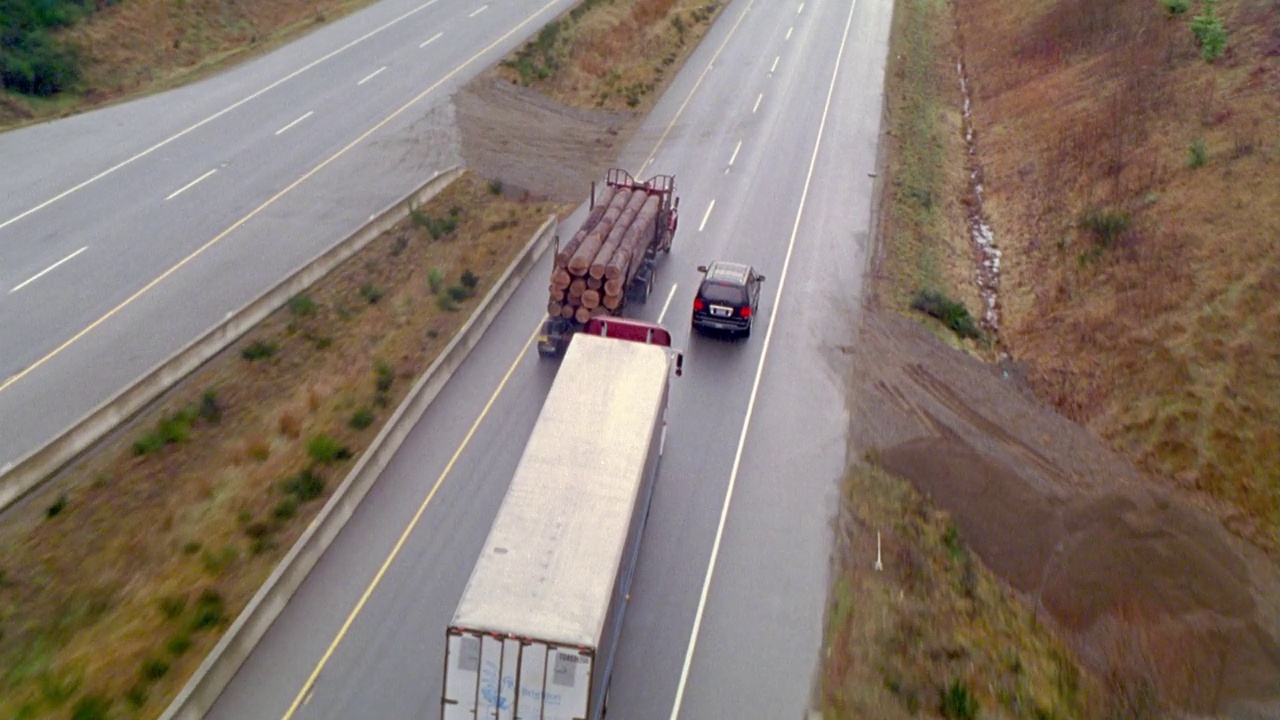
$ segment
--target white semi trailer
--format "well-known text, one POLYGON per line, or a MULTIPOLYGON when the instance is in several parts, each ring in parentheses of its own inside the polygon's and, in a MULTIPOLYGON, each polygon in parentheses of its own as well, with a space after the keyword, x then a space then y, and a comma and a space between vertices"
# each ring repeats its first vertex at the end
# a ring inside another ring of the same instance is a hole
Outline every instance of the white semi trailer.
POLYGON ((670 335, 660 325, 617 318, 595 318, 572 339, 447 632, 441 720, 595 720, 603 716, 618 638, 665 440, 670 376, 682 374, 682 354, 670 350, 670 335))

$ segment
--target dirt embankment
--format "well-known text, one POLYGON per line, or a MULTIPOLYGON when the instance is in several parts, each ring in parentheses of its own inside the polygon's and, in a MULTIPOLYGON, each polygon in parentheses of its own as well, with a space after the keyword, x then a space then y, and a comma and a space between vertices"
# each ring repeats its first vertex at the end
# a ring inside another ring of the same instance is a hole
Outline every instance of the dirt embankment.
POLYGON ((853 357, 853 449, 910 482, 952 516, 969 546, 1068 641, 1104 691, 1099 716, 1160 717, 1179 708, 1244 718, 1280 717, 1280 569, 1275 555, 1280 524, 1280 446, 1273 419, 1280 411, 1280 307, 1272 247, 1280 219, 1280 126, 1271 121, 1280 111, 1280 5, 1243 0, 1215 8, 1228 42, 1224 55, 1206 63, 1189 21, 1211 28, 1213 13, 1166 14, 1162 4, 1125 0, 1046 0, 1012 5, 986 0, 950 4, 900 1, 890 69, 885 199, 875 289, 853 357), (973 272, 989 256, 969 231, 975 196, 999 252, 1000 333, 995 345, 959 340, 948 330, 899 317, 919 290, 941 291, 971 308, 983 308, 973 272))
POLYGON ((1236 537, 1214 517, 1173 493, 1141 481, 1137 473, 1086 429, 1041 406, 1014 374, 965 357, 939 342, 910 320, 868 311, 856 345, 847 350, 857 370, 852 388, 855 447, 869 451, 883 468, 906 479, 952 516, 967 544, 1050 622, 1065 631, 1085 664, 1101 678, 1132 687, 1150 685, 1167 704, 1197 711, 1243 711, 1250 703, 1270 701, 1269 712, 1280 711, 1280 571, 1263 552, 1236 537))

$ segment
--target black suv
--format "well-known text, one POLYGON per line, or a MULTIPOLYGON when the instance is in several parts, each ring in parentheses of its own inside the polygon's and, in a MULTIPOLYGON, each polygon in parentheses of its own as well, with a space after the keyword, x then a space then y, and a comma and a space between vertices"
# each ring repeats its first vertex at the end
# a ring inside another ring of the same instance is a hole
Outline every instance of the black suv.
POLYGON ((765 278, 750 265, 721 261, 717 261, 708 266, 699 266, 698 270, 705 274, 693 302, 692 317, 693 330, 718 330, 749 337, 758 307, 761 285, 765 278))

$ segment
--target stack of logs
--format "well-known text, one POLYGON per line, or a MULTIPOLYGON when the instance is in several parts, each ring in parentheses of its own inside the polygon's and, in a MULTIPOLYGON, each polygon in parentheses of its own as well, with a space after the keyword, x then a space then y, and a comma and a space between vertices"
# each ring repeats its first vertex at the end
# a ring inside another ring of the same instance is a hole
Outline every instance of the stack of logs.
POLYGON ((610 313, 621 305, 626 286, 637 271, 654 234, 662 195, 608 185, 583 225, 557 253, 551 280, 548 314, 585 323, 592 317, 610 313))

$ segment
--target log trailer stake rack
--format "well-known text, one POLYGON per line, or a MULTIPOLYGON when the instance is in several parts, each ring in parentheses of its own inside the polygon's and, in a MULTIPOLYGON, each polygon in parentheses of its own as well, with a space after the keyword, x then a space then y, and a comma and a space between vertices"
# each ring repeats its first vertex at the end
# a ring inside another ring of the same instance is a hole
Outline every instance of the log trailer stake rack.
POLYGON ((655 283, 658 252, 669 253, 677 226, 679 199, 675 194, 675 181, 672 175, 656 175, 640 183, 623 169, 614 168, 607 171, 604 190, 597 199, 596 182, 592 183, 589 215, 569 242, 562 247, 559 236, 555 237, 548 314, 538 338, 538 352, 542 358, 558 358, 562 356, 573 334, 582 330, 592 318, 622 316, 627 303, 645 304, 655 283))

